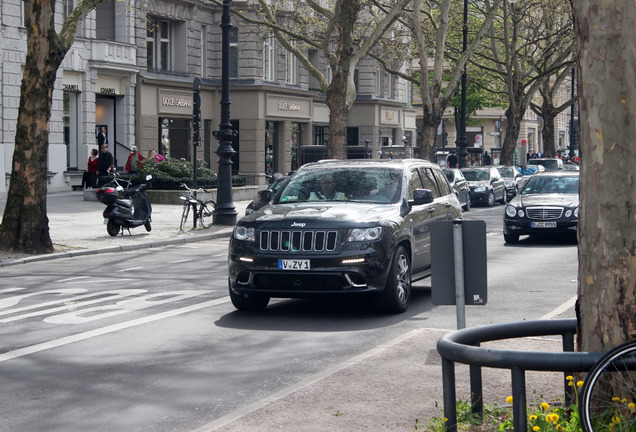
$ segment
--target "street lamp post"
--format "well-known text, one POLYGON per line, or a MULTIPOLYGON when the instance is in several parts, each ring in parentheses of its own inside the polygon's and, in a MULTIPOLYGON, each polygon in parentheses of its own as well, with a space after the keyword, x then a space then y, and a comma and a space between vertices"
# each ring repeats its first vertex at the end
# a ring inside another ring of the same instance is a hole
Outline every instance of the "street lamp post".
POLYGON ((230 122, 229 68, 229 51, 230 47, 229 34, 232 27, 230 15, 230 8, 231 0, 223 0, 223 10, 221 26, 222 30, 222 94, 220 103, 221 107, 221 119, 220 130, 214 131, 214 135, 220 143, 216 153, 219 157, 218 167, 217 201, 216 209, 213 213, 214 223, 220 225, 232 225, 236 223, 237 214, 232 199, 232 162, 231 158, 235 153, 232 147, 232 140, 235 135, 230 122))
MULTIPOLYGON (((459 151, 458 155, 459 161, 459 167, 462 168, 467 166, 467 157, 468 153, 466 149, 468 146, 468 140, 466 134, 466 104, 467 82, 467 67, 465 63, 461 81, 461 100, 459 132, 459 138, 458 143, 459 151)), ((468 23, 467 24, 468 14, 468 0, 464 0, 463 23, 463 53, 465 53, 467 49, 468 23)))

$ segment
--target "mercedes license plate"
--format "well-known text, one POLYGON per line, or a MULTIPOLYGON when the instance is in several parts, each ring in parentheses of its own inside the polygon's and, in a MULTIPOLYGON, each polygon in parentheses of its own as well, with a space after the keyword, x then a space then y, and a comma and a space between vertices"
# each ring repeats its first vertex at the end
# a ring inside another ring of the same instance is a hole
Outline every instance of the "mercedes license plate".
POLYGON ((556 228, 557 225, 556 222, 532 222, 531 225, 532 228, 556 228))
POLYGON ((279 259, 278 263, 279 267, 279 270, 310 270, 310 260, 297 260, 283 259, 279 259))

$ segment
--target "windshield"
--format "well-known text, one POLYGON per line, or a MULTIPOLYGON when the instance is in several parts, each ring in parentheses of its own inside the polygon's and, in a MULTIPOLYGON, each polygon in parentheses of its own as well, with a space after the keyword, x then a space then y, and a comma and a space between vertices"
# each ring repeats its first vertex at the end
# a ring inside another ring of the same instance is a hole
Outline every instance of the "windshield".
POLYGON ((354 168, 347 167, 347 169, 339 168, 313 169, 299 172, 291 178, 278 198, 277 203, 287 203, 305 201, 354 201, 378 203, 395 203, 399 200, 402 181, 400 169, 376 167, 354 168))
POLYGON ((502 177, 511 178, 512 178, 515 176, 515 172, 513 168, 509 167, 500 167, 498 169, 502 177))
POLYGON ((537 160, 532 160, 528 161, 529 166, 530 165, 541 165, 545 167, 546 169, 551 170, 557 170, 559 166, 557 160, 551 159, 539 159, 537 160))
POLYGON ((578 194, 579 184, 579 176, 561 176, 557 177, 547 176, 541 176, 539 177, 532 177, 526 184, 523 189, 522 194, 551 194, 555 193, 566 194, 578 194))
POLYGON ((469 169, 467 170, 462 170, 463 174, 467 181, 485 181, 490 179, 490 175, 489 170, 483 170, 469 169))

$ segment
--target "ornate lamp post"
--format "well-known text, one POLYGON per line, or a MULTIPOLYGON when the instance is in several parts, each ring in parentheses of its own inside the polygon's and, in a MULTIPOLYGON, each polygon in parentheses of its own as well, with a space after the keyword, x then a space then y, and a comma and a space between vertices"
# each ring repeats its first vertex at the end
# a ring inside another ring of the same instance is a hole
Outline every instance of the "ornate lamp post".
POLYGON ((232 140, 235 135, 230 122, 229 68, 229 53, 230 47, 229 34, 232 27, 230 16, 230 8, 231 0, 223 0, 223 10, 221 26, 222 30, 222 74, 221 119, 220 130, 213 133, 219 142, 219 146, 216 153, 219 157, 217 196, 217 207, 213 214, 214 223, 220 225, 232 225, 236 223, 237 214, 232 199, 232 163, 231 158, 235 153, 232 147, 232 140))

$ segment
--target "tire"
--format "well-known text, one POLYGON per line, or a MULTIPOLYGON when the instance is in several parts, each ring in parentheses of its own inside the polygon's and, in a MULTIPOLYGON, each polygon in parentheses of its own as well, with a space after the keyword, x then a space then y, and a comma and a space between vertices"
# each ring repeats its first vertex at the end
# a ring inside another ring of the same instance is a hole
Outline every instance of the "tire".
POLYGON ((506 204, 507 200, 507 193, 504 187, 502 197, 499 203, 504 204, 506 204))
POLYGON ((190 204, 188 200, 187 199, 184 205, 183 211, 180 224, 180 231, 183 231, 185 228, 190 210, 190 204))
POLYGON ((212 200, 206 200, 202 205, 200 215, 200 223, 202 227, 206 229, 210 228, 213 224, 213 212, 216 208, 215 202, 212 200))
POLYGON ((117 236, 121 231, 121 226, 117 224, 111 219, 109 219, 107 225, 107 231, 110 236, 117 236))
POLYGON ((598 361, 586 377, 579 403, 580 422, 584 432, 591 432, 603 430, 624 431, 634 430, 636 420, 633 415, 633 411, 628 407, 627 403, 636 401, 636 385, 634 381, 636 374, 636 341, 630 341, 611 350, 598 361))
POLYGON ((144 225, 145 228, 147 232, 151 232, 152 228, 151 226, 151 222, 149 221, 147 221, 144 225))
POLYGON ((504 239, 505 243, 512 244, 518 243, 519 239, 519 235, 517 234, 508 234, 504 233, 504 239))
POLYGON ((490 191, 488 195, 487 202, 487 206, 490 207, 494 206, 495 202, 495 196, 493 191, 490 191))
POLYGON ((403 246, 398 246, 395 252, 392 260, 388 278, 384 290, 376 299, 376 305, 379 311, 393 314, 402 313, 406 311, 410 302, 411 296, 411 267, 409 254, 403 246))
POLYGON ((471 207, 471 200, 469 195, 467 198, 466 204, 462 207, 464 211, 470 211, 471 207))
POLYGON ((264 310, 267 306, 270 300, 270 298, 266 296, 253 295, 247 294, 237 294, 229 287, 229 293, 232 303, 237 310, 244 311, 260 311, 264 310))

